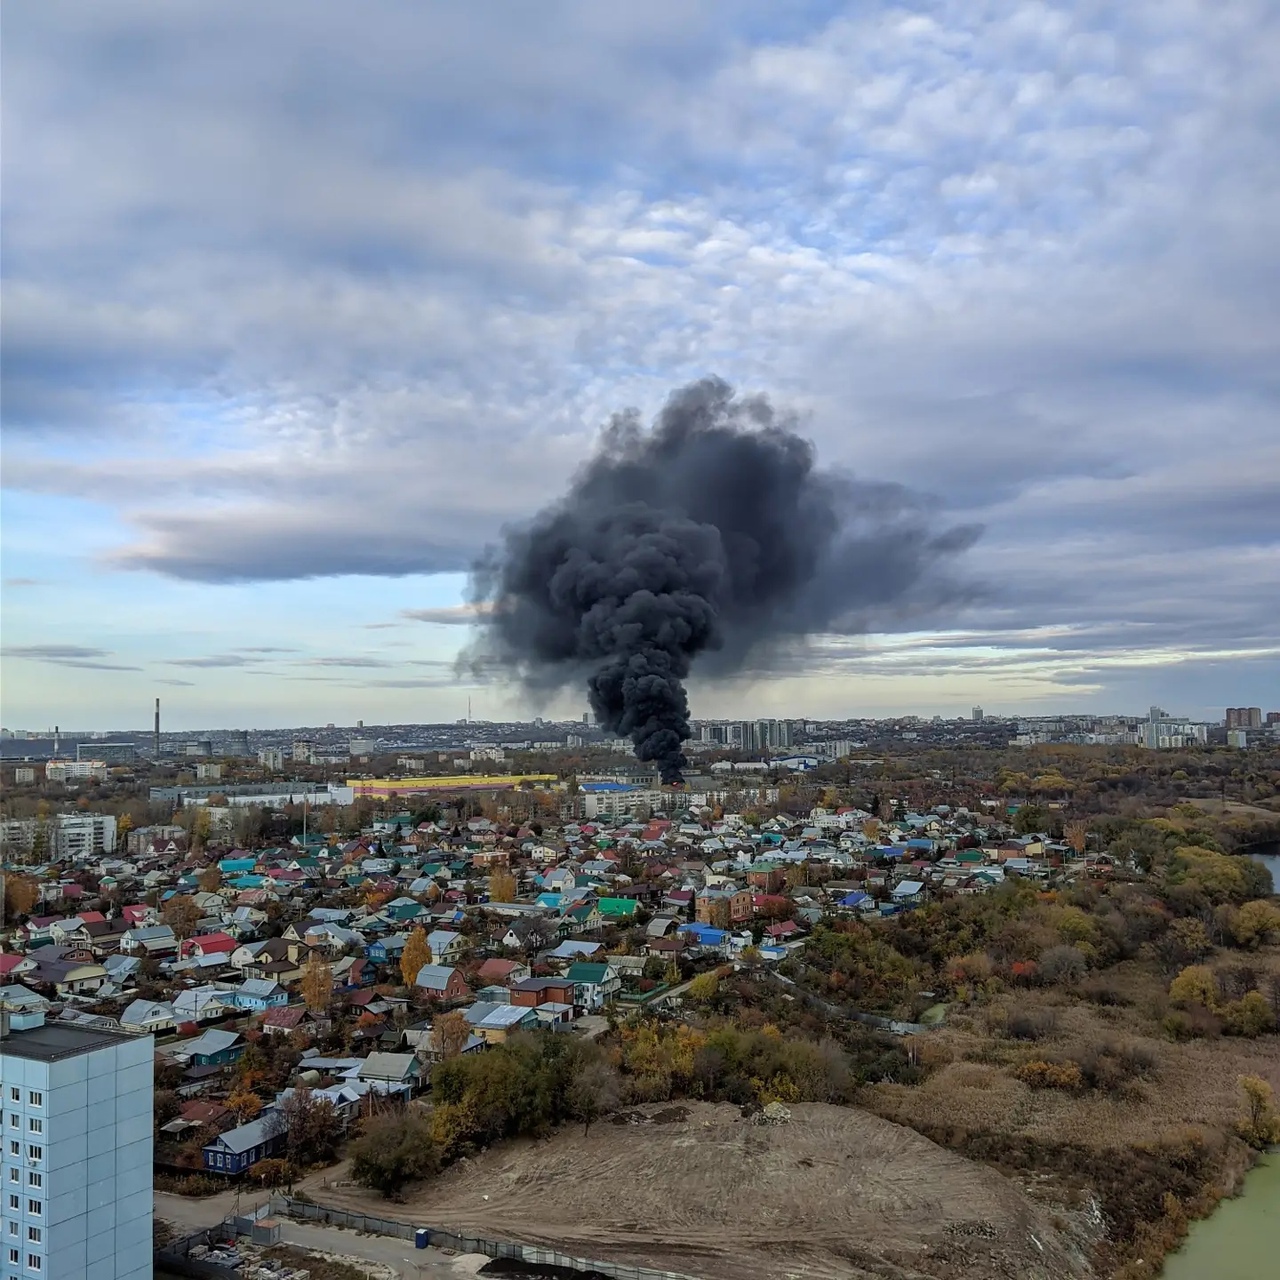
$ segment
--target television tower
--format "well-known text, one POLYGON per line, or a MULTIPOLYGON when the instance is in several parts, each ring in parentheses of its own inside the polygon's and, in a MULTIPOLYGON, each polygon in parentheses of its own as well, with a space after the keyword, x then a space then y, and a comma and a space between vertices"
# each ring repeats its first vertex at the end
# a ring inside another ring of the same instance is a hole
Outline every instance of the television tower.
POLYGON ((153 747, 154 760, 158 763, 160 756, 160 699, 156 696, 155 703, 154 724, 153 747))

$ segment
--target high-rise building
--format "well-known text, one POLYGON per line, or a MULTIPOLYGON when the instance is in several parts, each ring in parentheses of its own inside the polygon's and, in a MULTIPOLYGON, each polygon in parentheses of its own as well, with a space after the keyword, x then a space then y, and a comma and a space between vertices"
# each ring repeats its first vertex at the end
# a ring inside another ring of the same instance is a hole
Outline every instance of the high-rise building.
POLYGON ((1257 707, 1237 707, 1226 709, 1226 729, 1238 729, 1257 728, 1262 727, 1263 721, 1261 709, 1257 707))
POLYGON ((151 1036, 133 1036, 87 1024, 44 1021, 43 1014, 0 1011, 0 1099, 6 1120, 0 1154, 0 1178, 5 1226, 0 1245, 0 1274, 9 1280, 148 1280, 152 1273, 152 1145, 154 1048, 151 1036))

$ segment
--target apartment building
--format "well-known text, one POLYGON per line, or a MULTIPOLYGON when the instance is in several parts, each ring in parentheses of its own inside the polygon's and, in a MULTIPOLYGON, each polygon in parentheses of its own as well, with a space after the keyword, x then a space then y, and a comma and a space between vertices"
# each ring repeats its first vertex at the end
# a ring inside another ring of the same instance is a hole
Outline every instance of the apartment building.
POLYGON ((0 1150, 0 1280, 148 1280, 152 1272, 152 1168, 153 1042, 150 1036, 134 1036, 90 1025, 44 1021, 43 1014, 0 1011, 0 1103, 3 1107, 3 1146, 0 1150))

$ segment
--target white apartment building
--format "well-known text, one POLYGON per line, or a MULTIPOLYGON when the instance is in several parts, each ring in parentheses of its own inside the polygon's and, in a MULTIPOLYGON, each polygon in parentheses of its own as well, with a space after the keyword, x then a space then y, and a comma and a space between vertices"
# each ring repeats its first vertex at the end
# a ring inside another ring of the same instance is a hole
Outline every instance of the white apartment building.
POLYGON ((152 1174, 153 1042, 151 1036, 134 1036, 82 1024, 44 1022, 42 1014, 0 1012, 0 1103, 3 1107, 3 1146, 0 1151, 0 1211, 4 1225, 0 1243, 0 1280, 148 1280, 152 1273, 152 1174))
POLYGON ((0 823, 0 850, 9 855, 31 854, 35 851, 38 836, 43 826, 42 855, 50 859, 72 859, 83 856, 105 856, 115 852, 117 832, 115 816, 100 814, 65 813, 51 816, 44 824, 35 819, 15 819, 0 823))

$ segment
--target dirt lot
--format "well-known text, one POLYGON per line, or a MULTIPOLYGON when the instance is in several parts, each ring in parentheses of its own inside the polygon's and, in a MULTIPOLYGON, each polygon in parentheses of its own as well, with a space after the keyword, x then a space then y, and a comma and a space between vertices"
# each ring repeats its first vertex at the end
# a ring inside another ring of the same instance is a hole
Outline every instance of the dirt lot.
POLYGON ((1093 1275, 1086 1263, 1013 1181, 944 1150, 913 1132, 854 1109, 812 1104, 794 1105, 790 1124, 754 1125, 729 1105, 693 1104, 676 1108, 639 1108, 640 1123, 599 1123, 586 1135, 576 1129, 541 1142, 511 1142, 460 1164, 398 1206, 353 1187, 328 1188, 316 1198, 327 1203, 455 1230, 554 1246, 579 1257, 623 1260, 713 1280, 855 1280, 866 1278, 977 1280, 1065 1280, 1093 1275))

